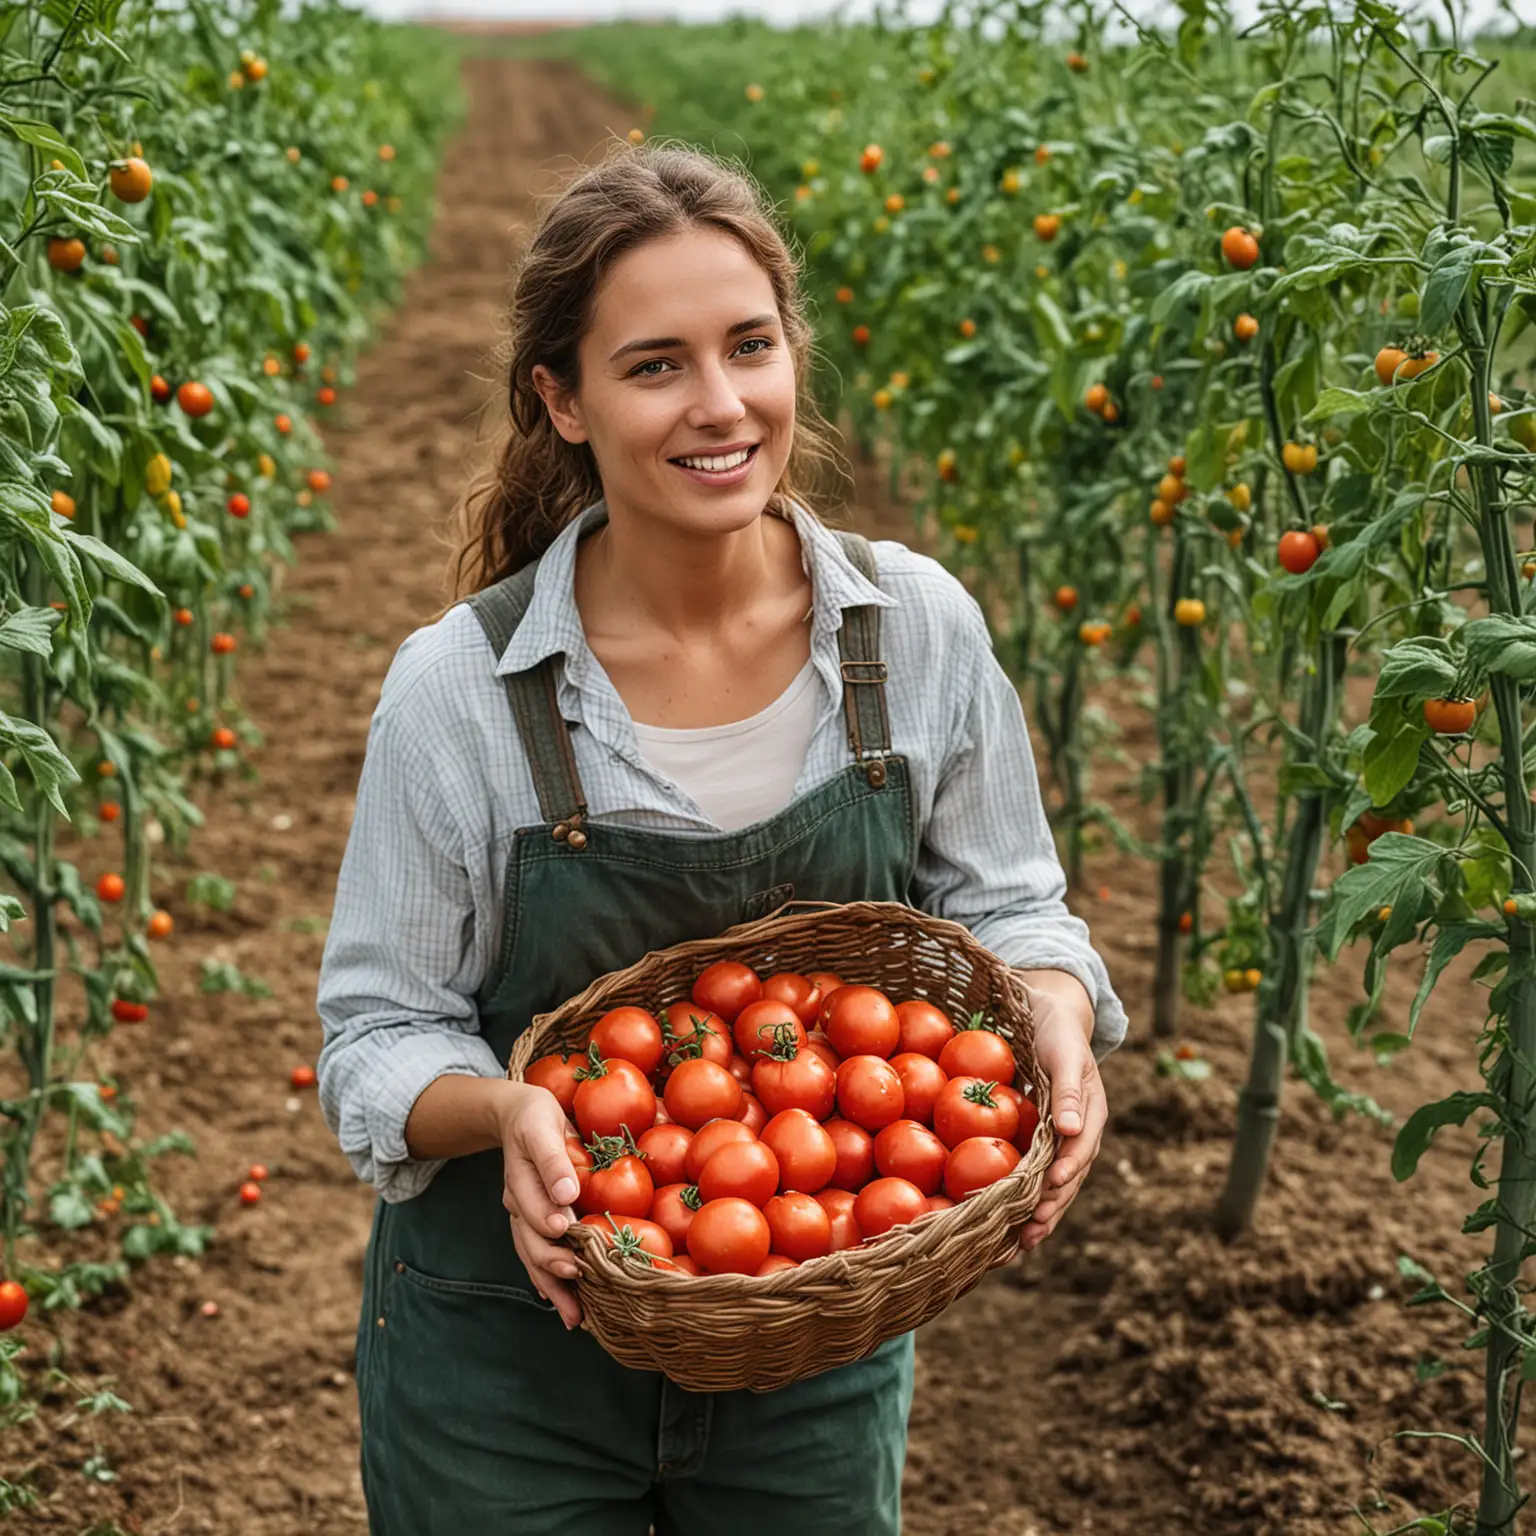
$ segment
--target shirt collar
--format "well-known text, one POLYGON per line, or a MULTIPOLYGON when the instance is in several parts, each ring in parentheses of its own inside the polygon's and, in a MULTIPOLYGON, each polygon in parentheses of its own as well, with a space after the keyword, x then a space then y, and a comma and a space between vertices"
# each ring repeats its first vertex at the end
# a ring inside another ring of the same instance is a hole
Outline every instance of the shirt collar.
MULTIPOLYGON (((584 509, 559 533, 539 562, 530 604, 495 669, 502 676, 527 670, 552 655, 565 654, 567 677, 580 687, 591 658, 573 593, 577 547, 584 534, 608 519, 607 503, 601 498, 584 509)), ((795 501, 790 503, 791 519, 801 539, 802 564, 813 584, 813 628, 820 633, 840 629, 845 608, 865 606, 898 607, 896 599, 865 578, 849 559, 837 534, 795 501)))

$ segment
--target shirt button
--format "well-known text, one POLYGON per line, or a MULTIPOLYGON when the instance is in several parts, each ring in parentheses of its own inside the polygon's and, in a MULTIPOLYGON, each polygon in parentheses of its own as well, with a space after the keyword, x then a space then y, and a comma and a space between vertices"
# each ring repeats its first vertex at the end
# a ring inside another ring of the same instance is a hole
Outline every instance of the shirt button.
POLYGON ((385 1327, 386 1321, 382 1315, 377 1318, 377 1326, 381 1328, 385 1327))
POLYGON ((404 1271, 405 1267, 402 1261, 396 1261, 394 1268, 397 1273, 400 1273, 404 1271))

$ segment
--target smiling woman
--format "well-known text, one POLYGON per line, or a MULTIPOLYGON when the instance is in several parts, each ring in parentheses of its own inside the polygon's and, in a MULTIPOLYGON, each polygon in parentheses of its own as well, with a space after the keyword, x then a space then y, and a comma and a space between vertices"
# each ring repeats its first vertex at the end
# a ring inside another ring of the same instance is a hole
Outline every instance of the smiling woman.
POLYGON ((731 1529, 896 1536, 913 1375, 912 1335, 776 1392, 696 1394, 616 1362, 584 1331, 567 1231, 579 1185, 564 1111, 553 1090, 505 1078, 514 1043, 533 1018, 650 951, 712 935, 791 899, 900 901, 960 922, 1025 977, 1063 1145, 1024 1244, 1051 1232, 1094 1160, 1107 1112, 1095 1062, 1123 1038, 1127 1021, 1082 922, 1067 911, 1018 695, 994 658, 981 610, 954 576, 899 543, 835 534, 813 513, 815 472, 832 462, 831 433, 808 394, 811 342, 794 259, 758 192, 742 172, 692 150, 619 145, 552 205, 525 252, 514 297, 507 434, 489 474, 467 496, 457 602, 396 653, 373 722, 320 979, 322 1105, 358 1173, 378 1188, 358 1337, 363 1472, 373 1536, 446 1529, 696 1535, 731 1529))

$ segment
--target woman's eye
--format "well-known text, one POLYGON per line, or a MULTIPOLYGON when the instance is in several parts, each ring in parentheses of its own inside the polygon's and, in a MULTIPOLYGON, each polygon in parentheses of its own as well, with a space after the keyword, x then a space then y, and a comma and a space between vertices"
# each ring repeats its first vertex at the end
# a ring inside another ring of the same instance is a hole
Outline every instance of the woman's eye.
MULTIPOLYGON (((648 360, 634 368, 629 376, 653 378, 662 376, 659 372, 647 372, 648 369, 672 366, 666 360, 657 358, 648 360)), ((771 350, 775 344, 768 337, 753 337, 743 342, 738 350, 760 344, 762 348, 771 350)), ((741 354, 754 357, 764 355, 762 351, 755 351, 741 354)))

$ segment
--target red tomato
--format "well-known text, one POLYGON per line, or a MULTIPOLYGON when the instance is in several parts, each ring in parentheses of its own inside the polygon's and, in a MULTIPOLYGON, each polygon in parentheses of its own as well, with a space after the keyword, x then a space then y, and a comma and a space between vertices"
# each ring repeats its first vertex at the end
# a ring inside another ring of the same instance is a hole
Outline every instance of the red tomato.
POLYGON ((814 1197, 827 1213, 831 1224, 831 1251, 840 1251, 857 1246, 863 1239, 855 1215, 856 1196, 850 1191, 839 1188, 829 1188, 818 1192, 814 1197))
POLYGON ((751 1085, 752 1064, 743 1056, 733 1050, 728 1067, 728 1071, 744 1089, 749 1089, 751 1085))
POLYGON ((657 1188, 649 1218, 666 1231, 673 1244, 674 1254, 685 1251, 688 1229, 701 1203, 697 1188, 687 1182, 673 1182, 657 1188))
POLYGON ((578 1210, 583 1209, 581 1202, 588 1185, 593 1165, 592 1154, 575 1131, 568 1131, 565 1138, 565 1149, 570 1159, 578 1181, 578 1194, 574 1205, 578 1210))
POLYGON ((954 1208, 956 1202, 943 1195, 933 1195, 928 1197, 925 1203, 927 1211, 934 1211, 954 1208))
POLYGON ((993 1097, 1001 1101, 1007 1100, 1017 1110, 1021 1109, 1026 1096, 1017 1087, 1010 1084, 993 1084, 992 1089, 993 1097))
POLYGON ((684 1179, 686 1153, 694 1133, 680 1125, 668 1123, 655 1125, 640 1136, 637 1142, 653 1181, 658 1188, 678 1182, 684 1179))
POLYGON ((968 1076, 951 1078, 941 1092, 934 1107, 933 1127, 944 1144, 951 1149, 970 1137, 989 1136, 1009 1140, 1016 1134, 1019 1124, 1019 1111, 1016 1103, 1002 1093, 999 1085, 968 1076))
POLYGON ((762 997, 762 982, 751 968, 737 962, 719 961, 707 967, 695 981, 691 994, 694 1002, 716 1014, 728 1024, 733 1023, 742 1009, 762 997))
POLYGON ((626 1126, 635 1137, 651 1127, 655 1120, 656 1098, 653 1089, 640 1069, 629 1061, 618 1059, 582 1067, 581 1072, 593 1074, 580 1079, 574 1096, 574 1118, 584 1138, 618 1135, 626 1126))
POLYGON ((780 1112, 767 1122, 760 1133, 762 1142, 771 1148, 780 1163, 780 1191, 814 1194, 831 1182, 837 1166, 837 1150, 829 1131, 804 1109, 790 1108, 780 1112))
POLYGON ((741 1107, 741 1085, 726 1068, 706 1059, 683 1061, 671 1072, 664 1090, 664 1104, 673 1122, 695 1131, 714 1118, 731 1119, 741 1107))
POLYGON ((930 1129, 911 1119, 901 1119, 882 1129, 874 1139, 875 1164, 882 1176, 903 1178, 917 1186, 925 1197, 937 1193, 943 1178, 949 1149, 930 1129))
POLYGON ((1029 1151, 1040 1122, 1039 1108, 1032 1099, 1026 1097, 1021 1100, 1019 1126, 1013 1139, 1015 1145, 1022 1154, 1029 1151))
POLYGON ((823 1256, 833 1251, 831 1219, 827 1211, 810 1193, 791 1193, 776 1195, 763 1208, 769 1225, 773 1252, 799 1262, 823 1256))
POLYGON ((573 1112, 577 1081, 575 1074, 586 1062, 585 1052, 577 1051, 550 1054, 539 1058, 530 1063, 524 1074, 525 1082, 545 1088, 554 1094, 562 1109, 569 1117, 573 1112))
POLYGON ((616 1216, 641 1217, 649 1213, 654 1195, 653 1180, 642 1159, 625 1153, 605 1165, 595 1161, 585 1188, 579 1197, 578 1209, 587 1214, 610 1212, 616 1216))
POLYGON ((896 1048, 900 1033, 900 1022, 895 1008, 883 992, 868 986, 843 986, 824 1002, 820 1024, 833 1048, 844 1058, 860 1055, 888 1058, 896 1048))
POLYGON ((806 979, 818 988, 823 1003, 830 992, 835 991, 844 984, 841 978, 834 973, 822 971, 814 971, 806 973, 806 979))
POLYGON ((18 1281, 8 1280, 0 1284, 0 1332, 9 1331, 19 1325, 27 1314, 29 1303, 28 1293, 18 1281))
POLYGON ((704 1202, 730 1197, 742 1198, 761 1208, 778 1190, 780 1172, 777 1158, 770 1147, 754 1138, 745 1142, 730 1142, 718 1148, 704 1163, 698 1179, 699 1193, 704 1202))
POLYGON ((934 1104, 948 1080, 944 1072, 932 1057, 916 1051, 904 1051, 890 1058, 890 1065, 897 1071, 903 1086, 906 1118, 925 1124, 931 1124, 934 1104))
POLYGON ((632 1233, 643 1251, 657 1258, 672 1259, 674 1245, 665 1230, 654 1222, 643 1218, 616 1217, 611 1221, 607 1215, 594 1214, 581 1217, 581 1224, 592 1227, 603 1234, 610 1246, 618 1246, 626 1231, 632 1233))
POLYGON ((871 1055, 856 1055, 846 1058, 837 1071, 837 1106, 840 1116, 871 1132, 875 1132, 903 1117, 905 1099, 900 1076, 887 1060, 871 1055))
POLYGON ((702 1276, 705 1272, 694 1258, 684 1253, 674 1253, 673 1257, 669 1262, 673 1269, 683 1274, 694 1276, 702 1276))
POLYGON ((805 1028, 795 1010, 789 1004, 771 999, 764 999, 747 1005, 733 1023, 733 1033, 737 1051, 753 1065, 786 1038, 793 1039, 797 1047, 805 1045, 807 1038, 805 1028))
POLYGON ((756 1276, 765 1276, 791 1269, 798 1267, 797 1261, 786 1256, 771 1252, 756 1272, 756 1276))
POLYGON ((974 1137, 961 1142, 950 1152, 945 1168, 944 1189, 947 1195, 958 1202, 971 1193, 989 1186, 1008 1173, 1019 1163, 1021 1154, 1010 1142, 994 1137, 974 1137))
POLYGON ((762 995, 764 999, 784 1002, 793 1009, 803 1024, 808 1028, 816 1021, 823 998, 820 989, 807 977, 793 972, 781 972, 764 979, 762 995))
POLYGON ((727 1067, 734 1053, 729 1026, 716 1014, 684 999, 668 1005, 661 1013, 666 1047, 661 1069, 668 1072, 683 1060, 699 1055, 727 1067))
POLYGON ((705 1203, 695 1216, 688 1233, 688 1253, 709 1273, 755 1274, 768 1256, 772 1236, 763 1212, 743 1198, 727 1197, 705 1203))
POLYGON ((833 1117, 824 1122, 823 1128, 832 1139, 836 1155, 836 1164, 831 1182, 837 1187, 850 1191, 858 1191, 874 1174, 873 1138, 870 1132, 851 1122, 838 1117, 833 1117))
POLYGON ((622 1006, 605 1013, 591 1029, 590 1041, 597 1045, 603 1060, 624 1059, 639 1067, 642 1073, 649 1076, 661 1062, 663 1051, 662 1029, 656 1018, 646 1010, 630 1006, 622 1006))
POLYGON ((738 1120, 748 1128, 755 1136, 759 1136, 769 1117, 768 1112, 755 1094, 744 1091, 741 1096, 741 1107, 733 1118, 738 1120))
POLYGON ((790 1108, 804 1109, 819 1121, 831 1114, 836 1100, 837 1080, 835 1070, 807 1047, 787 1056, 776 1055, 758 1060, 753 1069, 753 1089, 770 1117, 790 1108))
POLYGON ((755 1141, 757 1136, 740 1121, 727 1118, 709 1122, 694 1137, 685 1156, 685 1176, 689 1181, 697 1183, 703 1167, 716 1150, 729 1143, 755 1141))
POLYGON ((972 1076, 988 1081, 1011 1083, 1018 1070, 1011 1047, 1003 1037, 985 1026, 960 1029, 940 1053, 939 1064, 949 1077, 972 1076))
POLYGON ((948 1017, 932 1003, 921 1000, 909 1000, 895 1005, 899 1022, 898 1053, 919 1053, 936 1061, 955 1031, 948 1017))
POLYGON ((824 1035, 819 1030, 810 1033, 805 1049, 823 1059, 835 1072, 842 1059, 834 1049, 824 1035))
POLYGON ((926 1195, 915 1185, 902 1177, 882 1177, 866 1185, 855 1198, 854 1217, 864 1238, 876 1237, 898 1226, 912 1222, 926 1210, 926 1195))

